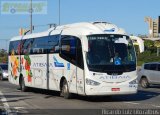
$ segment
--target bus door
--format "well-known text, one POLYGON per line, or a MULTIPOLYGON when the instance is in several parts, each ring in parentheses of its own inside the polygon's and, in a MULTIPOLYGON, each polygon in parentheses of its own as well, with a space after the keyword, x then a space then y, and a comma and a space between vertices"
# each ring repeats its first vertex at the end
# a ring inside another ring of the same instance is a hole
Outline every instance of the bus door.
POLYGON ((78 94, 83 94, 81 95, 85 94, 84 83, 84 63, 83 59, 82 46, 80 39, 77 39, 77 49, 76 47, 77 51, 76 56, 77 66, 76 71, 77 69, 77 90, 78 94))
POLYGON ((73 36, 68 36, 69 35, 65 36, 61 36, 61 48, 59 61, 58 59, 57 62, 62 64, 63 71, 62 72, 61 76, 64 76, 68 82, 69 90, 69 91, 73 93, 77 93, 77 70, 76 65, 77 67, 76 62, 76 54, 77 38, 73 36))

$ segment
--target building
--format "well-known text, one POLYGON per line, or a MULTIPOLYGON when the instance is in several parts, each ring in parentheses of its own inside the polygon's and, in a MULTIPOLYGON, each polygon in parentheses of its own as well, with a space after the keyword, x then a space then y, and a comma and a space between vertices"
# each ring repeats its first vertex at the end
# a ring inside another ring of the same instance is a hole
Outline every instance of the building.
POLYGON ((159 37, 160 35, 160 15, 158 19, 153 19, 150 17, 145 17, 145 22, 147 22, 149 26, 149 33, 148 37, 153 38, 159 37))

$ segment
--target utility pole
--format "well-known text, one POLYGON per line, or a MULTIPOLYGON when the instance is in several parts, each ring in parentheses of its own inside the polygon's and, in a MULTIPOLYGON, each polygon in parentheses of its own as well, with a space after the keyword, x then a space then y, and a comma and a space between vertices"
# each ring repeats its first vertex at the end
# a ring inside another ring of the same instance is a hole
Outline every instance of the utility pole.
POLYGON ((60 24, 60 20, 61 22, 60 17, 61 19, 60 14, 61 11, 60 6, 60 2, 61 4, 60 0, 59 1, 59 26, 60 24))
POLYGON ((32 24, 32 11, 33 13, 32 4, 32 0, 30 0, 30 33, 32 34, 33 25, 32 24))

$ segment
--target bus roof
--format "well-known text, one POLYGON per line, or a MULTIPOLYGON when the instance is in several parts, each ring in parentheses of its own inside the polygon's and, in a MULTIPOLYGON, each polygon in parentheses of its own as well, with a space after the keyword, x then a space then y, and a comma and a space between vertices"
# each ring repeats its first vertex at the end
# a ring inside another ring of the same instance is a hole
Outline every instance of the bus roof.
POLYGON ((46 36, 59 34, 64 35, 69 35, 78 36, 76 37, 84 35, 99 34, 122 34, 126 35, 126 33, 123 29, 119 28, 115 25, 107 22, 82 22, 80 23, 76 23, 65 25, 55 27, 51 28, 48 30, 44 32, 29 34, 24 36, 20 36, 14 37, 9 41, 21 40, 22 39, 34 38, 46 36))

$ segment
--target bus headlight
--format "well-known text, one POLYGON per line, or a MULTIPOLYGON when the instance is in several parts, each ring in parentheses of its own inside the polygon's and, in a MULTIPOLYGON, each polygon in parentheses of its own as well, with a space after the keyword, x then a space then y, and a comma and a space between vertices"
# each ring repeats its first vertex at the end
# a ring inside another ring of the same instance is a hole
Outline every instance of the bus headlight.
POLYGON ((137 84, 137 82, 138 84, 137 79, 134 80, 128 83, 131 84, 137 84))
POLYGON ((86 81, 87 86, 88 85, 92 85, 95 86, 100 85, 100 83, 93 80, 87 78, 86 81))

